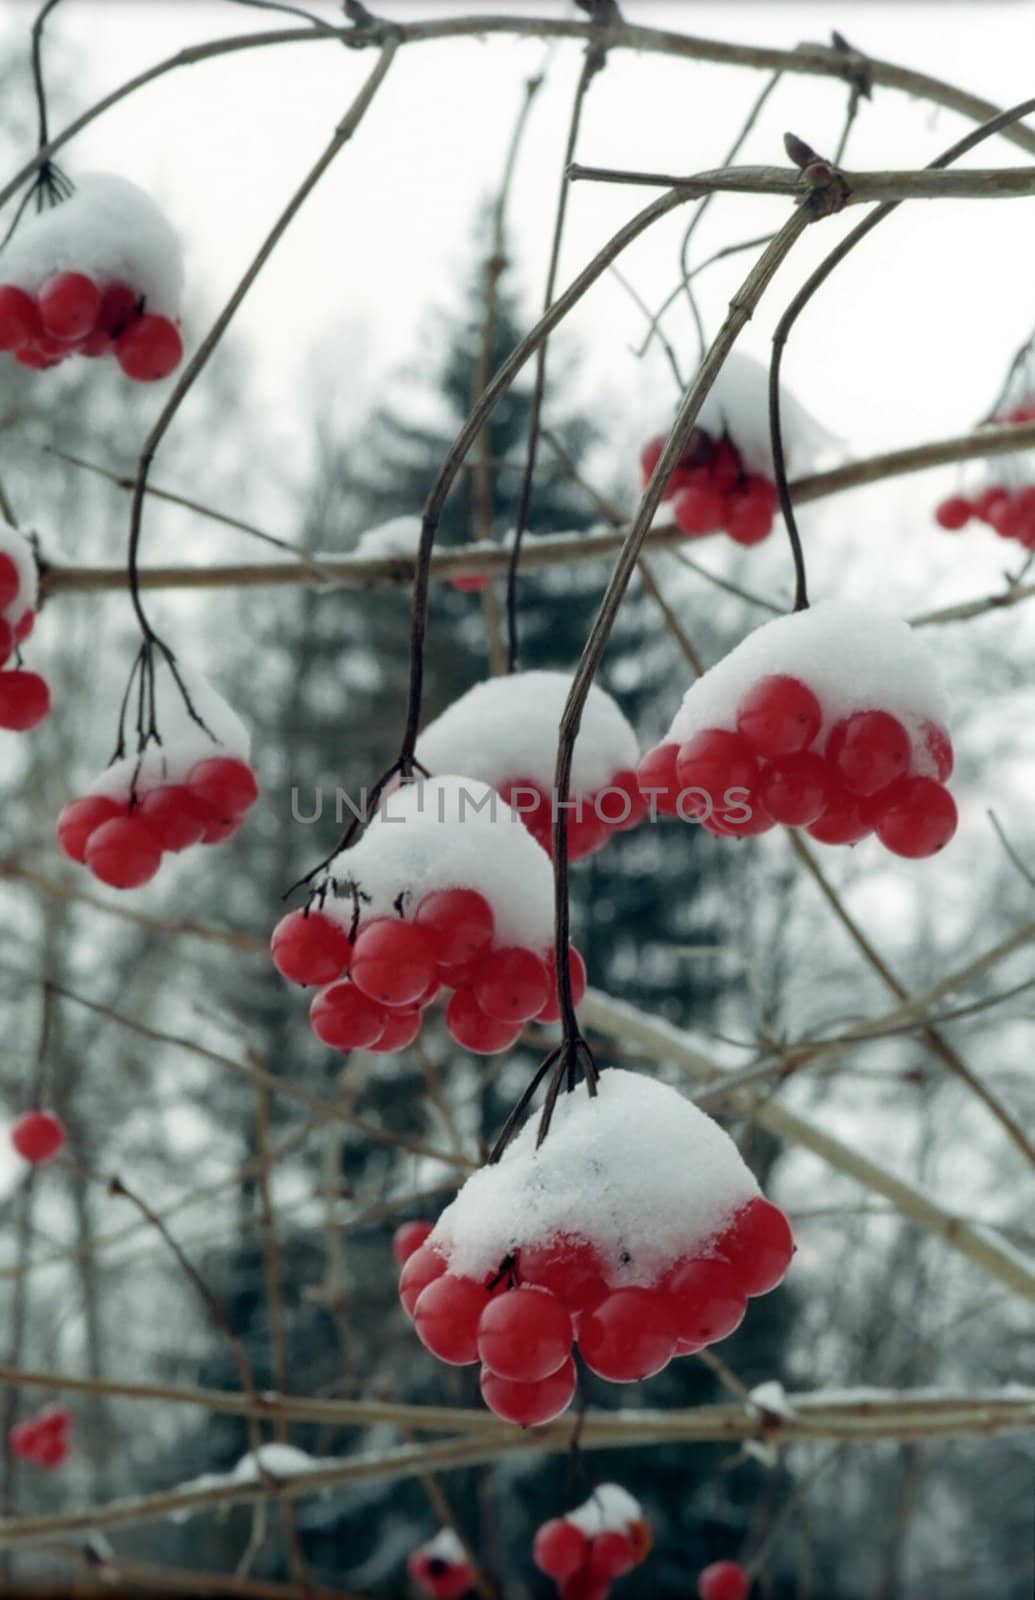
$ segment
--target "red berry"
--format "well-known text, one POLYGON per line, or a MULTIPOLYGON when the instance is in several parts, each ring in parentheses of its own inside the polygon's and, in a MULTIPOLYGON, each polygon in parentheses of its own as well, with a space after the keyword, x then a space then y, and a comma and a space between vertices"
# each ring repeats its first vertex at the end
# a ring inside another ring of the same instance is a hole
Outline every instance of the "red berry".
POLYGON ((754 791, 758 769, 756 758, 747 742, 738 734, 716 729, 706 729, 697 733, 679 747, 676 763, 676 773, 682 792, 680 800, 681 814, 686 818, 721 814, 737 801, 726 797, 734 790, 745 790, 748 804, 754 791))
POLYGON ((42 336, 43 330, 38 307, 34 299, 23 290, 14 286, 0 287, 0 351, 16 351, 42 336))
POLYGON ((454 1040, 464 1048, 476 1054, 493 1054, 509 1048, 521 1034, 522 1023, 505 1023, 487 1015, 480 1007, 472 991, 467 988, 459 988, 451 996, 446 1013, 446 1025, 454 1040))
POLYGON ((547 1002, 549 995, 549 979, 545 963, 529 949, 515 946, 495 949, 483 955, 475 970, 471 990, 478 1005, 484 1013, 502 1023, 516 1024, 534 1017, 547 1002))
POLYGON ((135 291, 126 284, 117 282, 108 285, 103 292, 95 332, 84 353, 90 354, 89 344, 96 339, 104 339, 104 348, 97 353, 103 353, 138 316, 140 300, 135 291))
POLYGON ((1005 490, 1002 495, 992 506, 988 514, 987 521, 1002 538, 1014 538, 1018 536, 1026 520, 1017 495, 1005 490))
POLYGON ((480 1377, 481 1394, 488 1408, 502 1418, 523 1427, 541 1425, 553 1420, 567 1408, 575 1394, 577 1378, 574 1362, 570 1356, 558 1370, 542 1380, 532 1383, 517 1382, 500 1377, 486 1368, 482 1369, 480 1377))
POLYGON ((84 850, 84 862, 93 875, 108 886, 120 889, 137 888, 152 879, 161 865, 162 850, 158 839, 147 825, 135 816, 113 818, 91 831, 84 850))
MULTIPOLYGON (((580 798, 575 807, 567 812, 566 829, 566 848, 569 861, 580 860, 593 853, 609 841, 611 830, 610 824, 596 811, 595 796, 588 795, 580 798)), ((552 833, 548 844, 544 842, 543 846, 552 857, 553 851, 552 833)))
POLYGON ((17 598, 21 588, 21 576, 18 568, 11 556, 5 552, 0 552, 0 612, 5 611, 17 598))
POLYGON ((34 370, 48 369, 59 364, 61 358, 56 359, 43 354, 37 345, 26 345, 16 351, 16 360, 19 364, 34 370))
POLYGON ((53 277, 41 289, 38 296, 40 317, 44 333, 52 338, 65 342, 83 339, 91 333, 96 323, 101 303, 100 290, 90 278, 81 273, 67 272, 53 277))
POLYGON ((772 675, 760 679, 742 698, 737 709, 737 731, 757 756, 772 759, 806 750, 818 734, 822 720, 821 706, 815 694, 799 679, 786 675, 772 675))
POLYGON ((673 503, 673 517, 678 528, 689 537, 704 536, 717 531, 722 525, 725 505, 723 497, 716 489, 702 485, 683 489, 676 496, 673 503))
POLYGON ((437 976, 433 940, 423 929, 401 919, 384 917, 362 925, 355 941, 351 969, 352 979, 362 992, 385 1005, 410 1007, 418 1000, 437 976))
POLYGON ((930 721, 925 721, 921 727, 921 736, 925 752, 934 769, 934 774, 939 783, 945 783, 951 775, 954 767, 954 752, 950 736, 945 729, 930 721))
POLYGON ((69 1451, 67 1439, 63 1435, 47 1431, 43 1433, 36 1441, 32 1458, 39 1465, 47 1469, 52 1469, 63 1464, 67 1458, 69 1451))
POLYGON ((193 791, 183 785, 168 784, 157 787, 143 796, 136 813, 154 833, 164 851, 176 853, 201 842, 207 833, 212 817, 199 801, 193 791))
POLYGON ((638 826, 647 814, 648 807, 640 792, 637 773, 631 769, 622 769, 615 773, 610 782, 596 797, 596 810, 609 827, 617 831, 628 831, 638 826))
POLYGON ((259 791, 254 772, 245 760, 232 757, 209 757, 195 764, 187 775, 186 784, 194 796, 206 806, 216 819, 235 819, 244 815, 257 800, 259 791))
POLYGON ((368 1047, 372 1054, 382 1054, 393 1053, 406 1048, 414 1042, 421 1030, 422 1018, 420 1008, 387 1008, 384 1029, 376 1042, 368 1047))
POLYGON ((446 1272, 429 1283, 416 1300, 413 1312, 414 1325, 421 1341, 429 1351, 445 1363, 452 1365, 468 1365, 478 1360, 478 1333, 479 1321, 488 1303, 488 1292, 482 1283, 446 1272))
POLYGON ((589 1554, 589 1541, 581 1529, 562 1516, 550 1520, 541 1526, 535 1535, 532 1553, 535 1564, 545 1575, 558 1579, 567 1578, 585 1564, 589 1554))
POLYGON ((451 586, 459 592, 479 592, 484 590, 489 586, 490 580, 487 575, 458 575, 449 579, 451 586))
POLYGON ((909 736, 897 718, 881 710, 868 710, 855 713, 835 724, 830 733, 826 751, 827 757, 844 787, 856 794, 867 796, 877 793, 907 771, 911 752, 909 736))
POLYGON ((838 784, 834 784, 825 810, 819 819, 807 827, 808 834, 819 842, 834 845, 853 844, 872 833, 872 823, 869 806, 863 798, 844 789, 838 784))
POLYGON ((310 1025, 317 1038, 328 1047, 343 1051, 367 1048, 378 1042, 385 1029, 387 1018, 385 1008, 363 993, 350 981, 333 983, 315 994, 310 1007, 310 1025))
POLYGON ((592 1572, 587 1565, 558 1584, 558 1600, 606 1600, 610 1593, 610 1581, 592 1572))
POLYGON ((581 1315, 578 1330, 579 1349, 588 1367, 601 1377, 616 1382, 634 1382, 650 1377, 663 1369, 673 1356, 677 1336, 673 1313, 666 1298, 661 1294, 645 1288, 630 1287, 615 1290, 594 1308, 581 1315))
POLYGON ((302 985, 322 985, 330 983, 347 971, 351 960, 352 949, 346 930, 338 923, 317 909, 289 912, 277 924, 271 937, 271 956, 277 971, 291 982, 302 985))
POLYGON ((801 827, 817 820, 822 814, 833 791, 830 770, 826 761, 814 751, 803 750, 774 760, 764 767, 758 784, 758 797, 775 822, 792 827, 801 827))
POLYGON ((416 1302, 425 1288, 447 1271, 446 1257, 432 1245, 425 1243, 417 1248, 407 1259, 400 1276, 398 1292, 406 1314, 412 1319, 416 1302))
MULTIPOLYGON (((651 438, 643 447, 640 454, 640 461, 643 485, 646 486, 656 467, 663 451, 665 442, 665 435, 659 435, 651 438)), ((669 498, 669 494, 663 494, 663 499, 669 498)))
POLYGON ((517 1254, 517 1271, 521 1280, 550 1290, 561 1299, 573 1314, 599 1304, 608 1292, 603 1263, 595 1246, 585 1239, 567 1235, 560 1235, 543 1242, 522 1246, 517 1254))
POLYGON ((948 790, 929 777, 902 778, 882 795, 873 810, 874 829, 883 844, 893 854, 912 859, 926 858, 940 851, 956 833, 958 818, 956 805, 948 790))
POLYGON ((637 1518, 627 1525, 626 1532, 632 1546, 634 1563, 638 1565, 642 1563, 650 1552, 653 1546, 653 1534, 649 1522, 642 1516, 637 1518))
MULTIPOLYGON (((584 961, 577 949, 572 945, 568 946, 568 961, 573 1005, 577 1008, 585 994, 587 977, 584 961)), ((559 1021, 560 1013, 556 966, 552 959, 548 959, 547 964, 549 987, 547 1000, 537 1014, 534 1019, 542 1023, 559 1021)))
POLYGON ((424 896, 417 906, 413 922, 430 937, 438 967, 445 968, 462 966, 472 961, 491 943, 495 926, 492 908, 483 895, 472 889, 454 888, 434 891, 424 896))
POLYGON ((724 525, 731 539, 743 546, 751 546, 763 541, 771 533, 773 521, 773 504, 768 493, 754 486, 769 480, 747 478, 742 488, 736 489, 728 496, 724 516, 724 525))
POLYGON ((178 366, 183 354, 182 339, 176 326, 166 318, 146 313, 129 325, 117 339, 115 347, 116 358, 125 375, 134 381, 149 382, 165 378, 178 366))
POLYGON ((742 473, 742 464, 740 455, 736 448, 728 438, 724 437, 718 440, 709 463, 713 485, 721 493, 725 493, 737 483, 742 473))
POLYGON ((102 824, 125 812, 125 806, 107 796, 95 795, 72 800, 60 812, 56 826, 57 838, 62 852, 71 860, 82 863, 90 835, 102 824))
POLYGON ((548 1290, 531 1285, 512 1289, 491 1301, 482 1314, 477 1336, 478 1355, 484 1366, 498 1376, 525 1383, 537 1382, 557 1370, 570 1355, 573 1338, 571 1316, 562 1301, 548 1290))
POLYGON ((776 1287, 785 1275, 795 1248, 787 1218, 781 1210, 763 1197, 757 1195, 738 1211, 732 1222, 715 1242, 715 1248, 729 1263, 737 1277, 742 1291, 750 1296, 761 1295, 776 1287))
POLYGON ((0 728, 12 731, 26 731, 33 728, 46 717, 51 707, 50 689, 44 679, 34 672, 21 669, 7 669, 0 672, 0 728))
POLYGON ((13 628, 7 621, 0 617, 0 666, 8 660, 13 651, 15 643, 15 636, 13 628))
POLYGON ((12 1146, 21 1157, 32 1164, 40 1164, 54 1159, 65 1143, 65 1130, 58 1116, 48 1112, 34 1110, 23 1113, 13 1124, 10 1134, 12 1146))
POLYGON ((936 508, 935 519, 942 528, 948 531, 956 531, 963 528, 971 518, 975 510, 974 504, 969 500, 960 496, 954 496, 942 501, 936 508))
POLYGON ((710 1565, 700 1573, 697 1585, 699 1600, 746 1600, 749 1591, 750 1583, 744 1569, 734 1562, 724 1561, 710 1565))
POLYGON ((746 1297, 737 1272, 727 1261, 716 1258, 688 1257, 678 1262, 665 1276, 664 1288, 673 1311, 679 1340, 703 1346, 725 1338, 738 1327, 746 1312, 746 1297))
POLYGON ((36 615, 35 609, 29 608, 22 615, 14 627, 14 636, 17 643, 22 644, 31 634, 35 625, 36 615))
POLYGON ((648 814, 674 816, 679 815, 677 803, 680 787, 676 771, 679 746, 674 743, 664 743, 649 751, 642 759, 637 770, 637 783, 641 794, 648 808, 648 814))
POLYGON ((625 1533, 614 1529, 605 1529, 592 1539, 589 1562, 590 1571, 597 1576, 610 1580, 620 1577, 631 1571, 636 1564, 632 1542, 625 1533))
POLYGON ((983 521, 989 522, 992 510, 1009 497, 1006 490, 999 486, 991 486, 982 492, 972 504, 973 515, 983 521))
POLYGON ((392 1252, 395 1259, 400 1265, 405 1264, 409 1259, 425 1242, 432 1230, 433 1224, 424 1221, 412 1220, 400 1224, 395 1230, 392 1237, 392 1252))

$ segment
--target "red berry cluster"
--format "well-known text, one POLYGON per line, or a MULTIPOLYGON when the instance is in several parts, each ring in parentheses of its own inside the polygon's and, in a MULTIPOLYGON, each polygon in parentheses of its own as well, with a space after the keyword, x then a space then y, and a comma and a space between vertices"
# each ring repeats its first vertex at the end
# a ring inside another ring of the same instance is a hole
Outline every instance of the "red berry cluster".
POLYGON ((936 776, 914 771, 910 735, 899 719, 882 709, 860 710, 834 723, 818 749, 823 714, 819 699, 804 682, 779 673, 759 679, 738 703, 735 730, 703 728, 682 744, 664 743, 648 753, 637 772, 644 795, 653 792, 659 813, 699 820, 709 832, 725 838, 766 832, 776 824, 803 828, 821 843, 848 845, 874 833, 891 853, 908 858, 928 857, 943 848, 957 831, 957 808, 945 785, 953 766, 952 744, 945 730, 929 721, 923 730, 927 761, 936 776))
MULTIPOLYGON (((648 809, 640 793, 636 773, 629 769, 617 771, 608 784, 599 790, 572 797, 567 810, 567 854, 570 861, 581 859, 602 848, 614 833, 631 830, 643 821, 648 809)), ((554 817, 549 794, 539 785, 529 780, 518 778, 504 781, 497 789, 502 798, 516 810, 525 826, 539 845, 552 857, 554 817)))
POLYGON ((411 1553, 407 1560, 408 1574, 421 1593, 430 1600, 460 1600, 473 1586, 474 1574, 455 1537, 447 1539, 440 1534, 436 1539, 411 1553))
POLYGON ((195 762, 181 782, 159 783, 150 788, 139 782, 133 792, 120 799, 105 794, 90 794, 71 801, 62 809, 57 822, 58 845, 69 859, 86 865, 97 879, 115 889, 138 888, 156 875, 164 853, 177 853, 197 844, 216 845, 235 834, 258 796, 257 780, 248 762, 237 757, 215 756, 195 762))
POLYGON ((426 1349, 451 1366, 481 1362, 481 1393, 490 1410, 524 1427, 550 1421, 567 1407, 575 1393, 576 1375, 571 1353, 574 1341, 589 1369, 612 1382, 637 1382, 660 1372, 673 1357, 691 1354, 733 1332, 744 1316, 747 1297, 767 1293, 782 1280, 795 1248, 787 1221, 780 1209, 758 1196, 743 1206, 706 1254, 691 1253, 679 1258, 649 1287, 613 1284, 601 1252, 587 1239, 569 1235, 523 1247, 482 1281, 452 1273, 447 1256, 429 1238, 417 1243, 405 1260, 399 1283, 400 1299, 426 1349))
POLYGON ((99 283, 85 273, 64 271, 48 279, 34 296, 16 285, 0 285, 0 351, 11 352, 22 366, 38 369, 54 367, 73 354, 97 358, 112 354, 127 377, 137 382, 151 382, 167 377, 180 363, 184 347, 178 327, 168 318, 146 312, 143 298, 126 282, 99 283))
POLYGON ((750 1579, 738 1562, 722 1561, 710 1565, 699 1574, 697 1589, 699 1600, 746 1600, 750 1586, 750 1579))
MULTIPOLYGON (((1002 484, 992 484, 975 496, 954 495, 940 502, 935 511, 935 519, 945 531, 959 531, 972 520, 984 522, 1003 538, 1017 540, 1027 551, 1035 550, 1035 484, 1012 489, 1002 484)), ((992 420, 1005 423, 1023 423, 1035 420, 1035 402, 1027 402, 992 420)))
POLYGON ((45 1163, 55 1158, 65 1143, 65 1129, 60 1119, 52 1113, 38 1110, 30 1110, 18 1117, 12 1126, 10 1136, 12 1145, 17 1154, 31 1164, 45 1163))
POLYGON ((604 1527, 593 1533, 585 1531, 576 1518, 560 1517, 549 1520, 539 1528, 533 1543, 533 1559, 539 1570, 556 1581, 559 1600, 606 1600, 613 1581, 629 1572, 647 1557, 653 1542, 650 1526, 642 1516, 616 1528, 604 1527))
MULTIPOLYGON (((10 731, 26 731, 36 726, 48 714, 51 707, 50 690, 45 680, 37 673, 9 664, 20 646, 31 634, 35 622, 34 597, 27 593, 24 573, 9 550, 0 550, 0 685, 0 728, 10 731)), ((21 542, 22 536, 12 529, 7 531, 7 538, 15 537, 21 542)), ((25 542, 27 555, 30 546, 25 542)))
MULTIPOLYGON (((494 946, 495 920, 490 903, 476 890, 456 887, 429 892, 417 904, 412 920, 382 916, 358 923, 355 933, 325 911, 313 909, 288 913, 275 927, 271 941, 272 960, 282 976, 299 985, 320 985, 310 1007, 310 1027, 323 1044, 342 1051, 365 1049, 381 1054, 408 1047, 420 1032, 423 1011, 444 987, 452 990, 446 1012, 446 1026, 458 1044, 476 1053, 492 1054, 513 1046, 527 1021, 552 1022, 560 1017, 553 955, 517 946, 494 946)), ((569 958, 573 996, 577 1004, 585 991, 586 973, 580 954, 570 945, 569 958)))
MULTIPOLYGON (((761 474, 745 472, 739 451, 727 436, 716 440, 700 429, 694 431, 681 459, 667 481, 661 500, 672 500, 675 524, 689 537, 698 537, 724 531, 738 544, 748 546, 761 542, 771 533, 778 497, 774 482, 761 474)), ((649 480, 659 460, 666 441, 664 436, 655 436, 643 447, 640 457, 644 484, 649 480)))
POLYGON ((62 1465, 69 1454, 69 1437, 72 1419, 67 1409, 55 1406, 46 1408, 35 1417, 16 1424, 9 1430, 8 1441, 12 1452, 15 1456, 49 1470, 62 1465))

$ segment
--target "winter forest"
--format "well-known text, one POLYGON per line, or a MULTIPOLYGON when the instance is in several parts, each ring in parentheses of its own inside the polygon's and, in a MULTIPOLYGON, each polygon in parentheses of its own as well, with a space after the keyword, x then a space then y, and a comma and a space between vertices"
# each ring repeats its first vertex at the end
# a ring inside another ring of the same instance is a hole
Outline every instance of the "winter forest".
POLYGON ((331 1600, 1026 1600, 1032 1591, 1035 875, 1035 303, 1029 271, 1035 156, 1032 5, 874 0, 380 0, 9 0, 0 17, 0 1093, 0 1594, 331 1600))

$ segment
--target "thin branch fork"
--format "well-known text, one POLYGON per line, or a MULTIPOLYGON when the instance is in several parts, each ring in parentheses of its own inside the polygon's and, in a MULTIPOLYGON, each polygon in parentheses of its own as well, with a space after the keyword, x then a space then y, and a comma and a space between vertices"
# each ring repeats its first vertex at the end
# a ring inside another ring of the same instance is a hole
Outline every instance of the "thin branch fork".
MULTIPOLYGON (((836 176, 844 188, 844 205, 923 199, 995 199, 1027 197, 1035 193, 1035 167, 1014 167, 939 172, 930 168, 858 172, 837 169, 836 176)), ((570 179, 690 191, 694 196, 703 193, 737 193, 806 198, 825 182, 795 168, 755 165, 720 169, 686 176, 572 164, 567 168, 570 179)))

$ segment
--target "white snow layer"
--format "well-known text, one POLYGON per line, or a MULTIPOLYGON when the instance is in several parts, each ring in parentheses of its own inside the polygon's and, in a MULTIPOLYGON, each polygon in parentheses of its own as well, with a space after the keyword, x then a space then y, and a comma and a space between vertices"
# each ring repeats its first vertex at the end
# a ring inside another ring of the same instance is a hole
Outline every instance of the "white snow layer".
POLYGON ((18 572, 19 588, 17 595, 0 614, 6 622, 13 627, 18 623, 26 612, 36 608, 38 583, 37 568, 29 536, 36 531, 28 528, 20 529, 0 522, 0 552, 9 556, 18 572))
MULTIPOLYGON (((273 1442, 260 1445, 257 1450, 247 1452, 228 1473, 207 1473, 179 1484, 176 1493, 206 1492, 213 1489, 258 1482, 263 1473, 276 1478, 288 1478, 302 1474, 317 1472, 342 1465, 342 1458, 317 1458, 289 1444, 273 1442)), ((173 1513, 171 1521, 184 1522, 194 1512, 186 1510, 173 1513)))
POLYGON ((709 1117, 671 1087, 627 1070, 610 1069, 600 1075, 597 1097, 591 1099, 585 1087, 559 1097, 547 1139, 537 1151, 538 1115, 534 1113, 499 1161, 474 1173, 439 1218, 430 1238, 448 1257, 451 1272, 480 1278, 523 1244, 541 1243, 565 1234, 588 1239, 602 1252, 612 1285, 650 1285, 678 1256, 700 1252, 760 1189, 729 1136, 709 1117))
POLYGON ((228 756, 248 760, 251 736, 237 715, 201 674, 177 661, 177 671, 209 733, 191 718, 168 664, 157 651, 154 660, 156 721, 162 744, 149 744, 141 760, 135 753, 136 686, 131 694, 127 714, 127 747, 132 753, 109 766, 89 786, 85 793, 106 795, 119 800, 127 798, 135 772, 141 792, 162 784, 181 783, 195 764, 207 758, 228 756))
POLYGON ((462 1544, 455 1530, 444 1526, 436 1536, 419 1547, 419 1553, 430 1559, 438 1559, 453 1565, 467 1565, 467 1557, 462 1544))
POLYGON ((0 252, 0 284, 18 286, 34 294, 55 274, 72 270, 89 276, 101 287, 124 281, 145 299, 145 311, 175 319, 179 316, 183 284, 182 250, 175 230, 149 196, 129 180, 110 174, 91 174, 79 180, 71 199, 23 221, 9 245, 0 252))
MULTIPOLYGON (((462 887, 478 890, 492 906, 496 923, 495 946, 521 945, 541 952, 549 949, 553 941, 553 880, 550 859, 527 831, 516 812, 485 784, 466 777, 445 776, 408 784, 386 796, 361 841, 334 861, 330 870, 339 882, 355 883, 362 893, 362 920, 398 915, 397 902, 401 894, 404 914, 411 917, 422 897, 433 890, 462 887)), ((354 910, 351 894, 327 901, 324 910, 350 927, 354 910)))
MULTIPOLYGON (((473 687, 426 728, 417 742, 416 757, 429 771, 461 772, 495 786, 506 780, 523 779, 552 791, 560 720, 572 681, 567 673, 534 671, 493 678, 473 687)), ((636 767, 639 758, 636 734, 614 700, 599 687, 590 688, 574 750, 571 785, 572 793, 586 795, 606 786, 617 771, 636 767)))
POLYGON ((422 522, 419 516, 399 516, 362 533, 356 542, 354 554, 365 559, 386 558, 394 556, 412 558, 416 556, 421 534, 422 522))
MULTIPOLYGON (((747 470, 772 478, 774 474, 768 410, 768 372, 766 367, 748 355, 734 350, 728 357, 707 396, 696 419, 698 426, 716 436, 727 432, 738 450, 747 470)), ((840 442, 808 412, 792 394, 781 388, 781 422, 785 460, 789 474, 800 474, 840 442)))
POLYGON ((580 1529, 587 1538, 591 1539, 605 1531, 623 1531, 642 1517, 642 1506, 625 1488, 613 1483, 604 1483, 596 1487, 588 1500, 574 1511, 567 1513, 565 1520, 580 1529))
POLYGON ((833 723, 855 712, 876 709, 888 711, 899 719, 910 734, 913 771, 933 775, 935 769, 921 731, 926 720, 947 728, 949 709, 933 655, 902 619, 833 601, 823 601, 806 610, 772 620, 748 635, 735 649, 690 686, 663 742, 682 744, 702 729, 735 730, 737 706, 744 695, 758 680, 770 675, 791 675, 806 684, 820 701, 824 720, 814 747, 821 749, 833 723))

